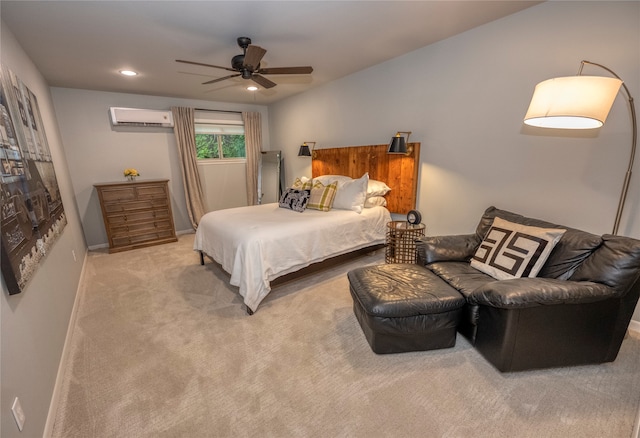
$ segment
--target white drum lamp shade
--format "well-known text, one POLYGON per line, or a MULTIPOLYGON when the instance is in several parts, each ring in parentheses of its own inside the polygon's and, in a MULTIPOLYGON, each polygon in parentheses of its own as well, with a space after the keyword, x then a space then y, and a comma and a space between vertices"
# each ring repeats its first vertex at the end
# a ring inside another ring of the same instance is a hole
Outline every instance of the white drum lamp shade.
POLYGON ((545 128, 584 129, 591 129, 603 126, 622 83, 621 79, 596 76, 573 76, 550 79, 539 83, 535 88, 532 99, 524 120, 524 124, 545 128))

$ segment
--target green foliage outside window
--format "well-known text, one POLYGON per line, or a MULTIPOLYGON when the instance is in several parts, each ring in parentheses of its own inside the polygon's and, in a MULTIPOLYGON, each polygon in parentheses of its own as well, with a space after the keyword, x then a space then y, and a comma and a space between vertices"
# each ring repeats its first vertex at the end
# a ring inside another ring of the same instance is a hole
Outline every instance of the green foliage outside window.
POLYGON ((245 145, 245 135, 209 134, 196 134, 195 136, 198 159, 225 158, 246 158, 245 145))

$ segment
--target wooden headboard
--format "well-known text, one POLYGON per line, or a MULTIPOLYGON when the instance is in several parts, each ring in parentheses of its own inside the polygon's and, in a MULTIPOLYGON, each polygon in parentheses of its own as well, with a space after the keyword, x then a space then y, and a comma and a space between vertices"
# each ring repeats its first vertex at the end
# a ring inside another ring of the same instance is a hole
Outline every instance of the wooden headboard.
POLYGON ((400 154, 387 154, 388 145, 356 146, 322 149, 315 149, 312 161, 312 177, 324 175, 343 175, 359 179, 365 172, 369 172, 369 178, 385 182, 392 189, 386 196, 388 210, 393 213, 404 214, 415 208, 416 202, 418 179, 418 171, 420 152, 420 143, 409 143, 407 147, 413 147, 413 152, 408 155, 400 154))

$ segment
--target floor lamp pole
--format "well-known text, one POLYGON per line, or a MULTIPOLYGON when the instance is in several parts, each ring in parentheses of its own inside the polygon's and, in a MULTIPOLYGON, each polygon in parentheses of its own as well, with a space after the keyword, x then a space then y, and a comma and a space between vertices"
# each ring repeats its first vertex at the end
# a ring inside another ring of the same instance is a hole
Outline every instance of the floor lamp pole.
MULTIPOLYGON (((620 197, 612 234, 617 235, 630 181, 634 161, 637 142, 637 124, 634 100, 623 80, 622 85, 627 95, 631 114, 632 124, 632 143, 629 164, 625 176, 622 191, 620 197)), ((581 75, 583 67, 585 63, 597 66, 606 70, 618 79, 622 80, 617 74, 610 69, 600 64, 588 61, 582 61, 578 75, 581 75)))

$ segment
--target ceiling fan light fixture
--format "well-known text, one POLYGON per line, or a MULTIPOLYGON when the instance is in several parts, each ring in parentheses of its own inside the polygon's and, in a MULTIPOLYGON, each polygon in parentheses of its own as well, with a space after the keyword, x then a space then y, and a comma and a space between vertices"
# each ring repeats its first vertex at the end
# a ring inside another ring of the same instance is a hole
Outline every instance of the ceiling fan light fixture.
POLYGON ((128 70, 124 69, 123 70, 119 70, 119 73, 125 76, 137 76, 138 74, 138 73, 132 70, 128 70))
POLYGON ((243 53, 233 57, 231 61, 231 67, 227 67, 199 62, 183 60, 176 60, 176 62, 221 69, 235 73, 221 78, 217 78, 203 83, 205 85, 214 83, 240 76, 244 79, 251 79, 264 89, 274 88, 277 84, 264 76, 272 74, 284 75, 291 74, 311 74, 314 69, 310 66, 278 67, 266 68, 261 68, 261 61, 267 50, 261 47, 251 44, 251 39, 247 37, 241 37, 237 39, 238 45, 242 48, 243 53))
POLYGON ((251 85, 247 87, 247 90, 251 91, 255 91, 258 90, 258 87, 254 85, 251 85))

